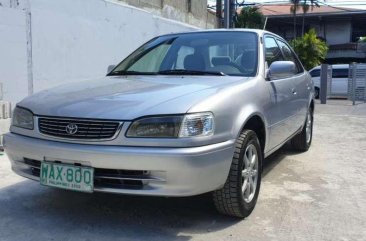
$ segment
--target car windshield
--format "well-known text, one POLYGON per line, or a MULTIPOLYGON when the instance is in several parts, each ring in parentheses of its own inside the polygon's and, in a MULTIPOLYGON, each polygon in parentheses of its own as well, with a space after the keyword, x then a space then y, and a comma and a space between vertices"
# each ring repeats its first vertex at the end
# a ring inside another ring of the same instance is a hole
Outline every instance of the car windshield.
POLYGON ((258 58, 258 47, 257 34, 250 32, 207 32, 191 33, 161 36, 153 39, 139 48, 119 64, 109 75, 153 75, 157 74, 166 75, 219 75, 242 76, 255 76, 257 72, 258 58))

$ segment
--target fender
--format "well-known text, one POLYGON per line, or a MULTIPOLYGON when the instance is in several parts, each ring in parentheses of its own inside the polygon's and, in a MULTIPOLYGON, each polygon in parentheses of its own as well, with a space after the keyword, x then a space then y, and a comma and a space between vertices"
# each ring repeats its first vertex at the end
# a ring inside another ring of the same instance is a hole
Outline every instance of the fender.
POLYGON ((263 149, 265 153, 266 152, 266 148, 268 143, 269 137, 268 123, 264 115, 258 109, 253 107, 254 106, 246 106, 238 115, 232 130, 233 134, 237 139, 244 128, 245 126, 252 117, 259 117, 262 122, 264 126, 264 135, 265 141, 263 149))

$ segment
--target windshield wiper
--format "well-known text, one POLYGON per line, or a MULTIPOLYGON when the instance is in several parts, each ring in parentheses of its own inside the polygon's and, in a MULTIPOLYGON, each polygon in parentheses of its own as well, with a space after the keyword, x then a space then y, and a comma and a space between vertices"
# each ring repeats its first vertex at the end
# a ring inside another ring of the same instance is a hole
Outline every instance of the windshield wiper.
POLYGON ((114 71, 108 74, 108 76, 123 75, 155 75, 158 73, 154 72, 146 72, 134 71, 130 71, 122 70, 120 71, 114 71))
POLYGON ((150 72, 130 71, 123 70, 119 71, 114 71, 108 74, 108 76, 128 75, 158 75, 156 74, 165 75, 210 75, 223 76, 227 75, 222 72, 207 71, 193 70, 178 69, 174 69, 172 70, 164 70, 157 72, 150 72))
POLYGON ((157 72, 157 74, 166 75, 211 75, 224 76, 227 75, 222 72, 207 71, 193 70, 178 69, 174 69, 172 70, 164 70, 157 72))

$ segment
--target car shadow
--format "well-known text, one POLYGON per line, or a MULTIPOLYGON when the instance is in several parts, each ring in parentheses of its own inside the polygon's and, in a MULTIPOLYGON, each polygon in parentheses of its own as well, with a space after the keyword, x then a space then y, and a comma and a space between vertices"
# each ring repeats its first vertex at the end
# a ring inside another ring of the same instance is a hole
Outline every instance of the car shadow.
POLYGON ((281 163, 281 161, 285 159, 287 157, 293 155, 297 155, 300 153, 293 150, 291 145, 290 142, 288 142, 282 147, 278 150, 269 156, 264 160, 263 167, 262 178, 263 178, 275 168, 276 168, 277 165, 281 163))
POLYGON ((47 240, 52 237, 56 240, 80 240, 73 237, 86 237, 81 240, 113 240, 117 239, 136 240, 191 240, 191 235, 211 232, 224 229, 241 221, 237 219, 220 215, 216 211, 211 201, 211 195, 208 194, 185 198, 170 198, 117 195, 102 193, 87 194, 67 191, 45 187, 28 180, 26 180, 14 185, 0 189, 0 240, 14 241, 25 240, 39 233, 38 241, 47 240), (19 232, 23 233, 23 237, 19 232))
MULTIPOLYGON (((239 223, 248 221, 251 217, 245 220, 224 216, 217 213, 211 199, 211 193, 192 197, 180 198, 147 197, 139 196, 118 195, 103 193, 85 194, 44 187, 33 181, 25 180, 16 184, 0 189, 0 240, 14 241, 23 240, 33 240, 33 238, 38 241, 49 240, 110 240, 114 239, 139 240, 190 240, 194 234, 201 234, 218 231, 239 223)), ((263 172, 264 176, 278 165, 286 155, 290 154, 289 149, 285 146, 266 159, 263 172)))

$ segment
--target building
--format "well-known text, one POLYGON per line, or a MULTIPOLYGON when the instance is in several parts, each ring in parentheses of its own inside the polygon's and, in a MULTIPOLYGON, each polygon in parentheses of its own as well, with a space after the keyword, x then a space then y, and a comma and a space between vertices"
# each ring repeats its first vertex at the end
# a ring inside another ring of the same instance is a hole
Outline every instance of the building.
POLYGON ((302 35, 303 31, 306 32, 312 27, 316 30, 318 37, 326 41, 329 47, 329 51, 325 62, 332 64, 338 63, 361 62, 366 62, 366 51, 365 44, 358 43, 359 38, 366 35, 366 11, 357 9, 343 8, 329 6, 311 7, 305 15, 301 7, 298 9, 296 17, 296 24, 294 24, 294 16, 291 10, 291 4, 282 4, 280 5, 264 5, 258 6, 267 19, 266 29, 275 33, 289 40, 295 38, 295 30, 297 37, 302 35))

